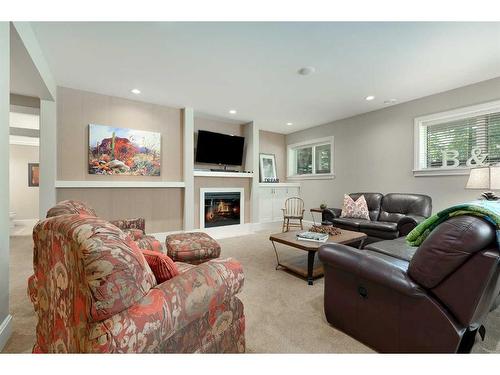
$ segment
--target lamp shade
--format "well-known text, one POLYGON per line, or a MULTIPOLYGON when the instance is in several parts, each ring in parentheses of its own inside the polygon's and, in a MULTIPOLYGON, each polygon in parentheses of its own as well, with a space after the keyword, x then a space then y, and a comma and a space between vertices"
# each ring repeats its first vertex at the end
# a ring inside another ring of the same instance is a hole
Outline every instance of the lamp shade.
POLYGON ((479 189, 496 190, 500 190, 500 166, 492 166, 488 167, 480 167, 471 169, 468 181, 466 185, 466 189, 479 189))

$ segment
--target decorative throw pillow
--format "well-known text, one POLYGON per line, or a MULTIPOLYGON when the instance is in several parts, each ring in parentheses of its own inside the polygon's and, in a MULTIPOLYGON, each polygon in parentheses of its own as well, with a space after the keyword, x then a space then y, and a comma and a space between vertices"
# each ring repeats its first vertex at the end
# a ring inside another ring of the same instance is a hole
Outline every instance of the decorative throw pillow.
POLYGON ((370 220, 369 213, 366 200, 363 194, 355 201, 348 195, 344 195, 344 199, 343 206, 341 214, 341 217, 352 218, 358 218, 363 219, 370 220))
POLYGON ((160 284, 180 274, 177 267, 171 258, 170 258, 165 254, 154 251, 148 250, 142 250, 142 252, 156 279, 157 283, 160 284))

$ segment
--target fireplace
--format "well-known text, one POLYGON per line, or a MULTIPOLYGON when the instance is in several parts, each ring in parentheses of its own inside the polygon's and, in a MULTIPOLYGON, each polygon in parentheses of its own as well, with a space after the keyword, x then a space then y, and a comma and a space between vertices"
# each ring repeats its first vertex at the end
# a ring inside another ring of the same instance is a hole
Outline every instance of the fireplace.
POLYGON ((200 229, 207 228, 242 224, 244 216, 244 204, 243 189, 233 189, 215 188, 213 189, 200 189, 200 229))

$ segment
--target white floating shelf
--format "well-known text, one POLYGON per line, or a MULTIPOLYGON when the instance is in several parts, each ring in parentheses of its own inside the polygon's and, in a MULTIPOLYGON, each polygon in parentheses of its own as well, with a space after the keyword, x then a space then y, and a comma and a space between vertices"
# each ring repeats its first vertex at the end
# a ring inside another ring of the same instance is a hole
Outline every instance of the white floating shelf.
POLYGON ((288 187, 301 187, 301 185, 300 183, 292 182, 289 182, 285 183, 260 183, 259 186, 262 187, 266 188, 267 187, 271 188, 288 187))
POLYGON ((230 177, 235 178, 233 177, 240 178, 253 178, 254 174, 253 173, 239 172, 228 172, 210 171, 206 171, 196 170, 193 172, 195 177, 230 177))
POLYGON ((96 181, 92 180, 76 181, 63 181, 59 180, 55 182, 55 188, 184 188, 186 184, 182 181, 96 181))

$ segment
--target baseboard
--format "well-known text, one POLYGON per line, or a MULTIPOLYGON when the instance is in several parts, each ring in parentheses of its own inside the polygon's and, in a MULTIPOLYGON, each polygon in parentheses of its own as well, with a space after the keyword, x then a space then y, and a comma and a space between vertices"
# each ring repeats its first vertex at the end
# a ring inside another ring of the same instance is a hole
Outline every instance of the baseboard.
MULTIPOLYGON (((258 223, 248 223, 244 224, 210 228, 189 230, 188 232, 204 232, 216 239, 221 239, 246 235, 253 234, 259 231, 266 230, 272 230, 281 231, 282 220, 277 221, 258 223)), ((158 239, 163 244, 164 244, 166 236, 173 234, 187 232, 182 230, 163 232, 155 233, 151 233, 151 235, 158 239)), ((304 230, 308 230, 307 226, 312 226, 315 222, 307 220, 303 220, 304 230)))
MULTIPOLYGON (((204 232, 216 239, 221 239, 225 238, 236 237, 244 235, 253 234, 257 231, 276 228, 280 230, 281 221, 277 222, 255 223, 248 223, 244 224, 210 228, 189 230, 188 232, 204 232)), ((171 231, 167 232, 151 233, 151 235, 158 239, 163 244, 167 235, 187 232, 182 230, 177 231, 171 231)))
POLYGON ((5 345, 9 339, 12 333, 12 316, 9 314, 3 321, 0 325, 0 352, 2 351, 5 345))

